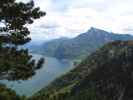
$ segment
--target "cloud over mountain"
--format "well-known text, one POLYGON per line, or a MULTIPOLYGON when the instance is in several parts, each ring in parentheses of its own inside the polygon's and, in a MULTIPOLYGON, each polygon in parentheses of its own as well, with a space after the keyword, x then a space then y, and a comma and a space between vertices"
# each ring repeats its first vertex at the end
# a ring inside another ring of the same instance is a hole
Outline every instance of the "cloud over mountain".
MULTIPOLYGON (((132 21, 133 15, 133 7, 132 5, 133 1, 131 0, 64 0, 35 0, 36 5, 41 7, 41 9, 47 12, 47 16, 46 16, 35 22, 36 23, 29 27, 31 28, 32 33, 44 33, 41 35, 46 34, 54 34, 58 36, 56 37, 65 36, 72 37, 77 35, 82 32, 85 32, 88 28, 92 26, 102 29, 112 31, 118 33, 129 33, 129 31, 126 31, 125 28, 130 27, 132 28, 133 26, 133 19, 132 21), (59 27, 54 27, 52 26, 56 25, 59 27)), ((23 0, 25 1, 27 1, 28 0, 23 0)), ((21 1, 23 1, 22 0, 18 0, 21 1)))

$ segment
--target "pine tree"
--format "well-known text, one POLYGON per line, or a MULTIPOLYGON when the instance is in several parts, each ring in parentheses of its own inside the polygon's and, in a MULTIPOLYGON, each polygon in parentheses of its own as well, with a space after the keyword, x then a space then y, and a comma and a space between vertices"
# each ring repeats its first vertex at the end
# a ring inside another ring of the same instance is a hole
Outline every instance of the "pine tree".
MULTIPOLYGON (((29 36, 30 32, 26 26, 28 24, 32 24, 36 18, 37 19, 38 19, 46 14, 45 12, 40 11, 40 8, 38 7, 34 7, 34 3, 35 2, 31 1, 27 3, 20 2, 16 2, 16 0, 0 0, 0 25, 1 23, 0 30, 0 79, 17 80, 23 80, 27 79, 31 77, 35 74, 36 69, 41 68, 36 65, 39 65, 34 62, 36 61, 32 59, 32 55, 30 55, 27 49, 19 49, 21 48, 17 47, 25 44, 31 40, 31 39, 29 36)), ((43 64, 38 64, 41 65, 43 64)), ((42 60, 41 62, 43 62, 42 60)))

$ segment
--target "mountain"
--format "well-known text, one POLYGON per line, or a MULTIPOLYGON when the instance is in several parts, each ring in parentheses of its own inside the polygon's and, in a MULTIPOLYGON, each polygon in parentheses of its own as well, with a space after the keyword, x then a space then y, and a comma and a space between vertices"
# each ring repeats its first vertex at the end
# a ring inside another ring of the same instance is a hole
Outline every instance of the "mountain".
POLYGON ((117 41, 109 43, 93 53, 89 56, 83 61, 74 69, 65 75, 57 79, 48 86, 42 90, 32 97, 32 100, 133 100, 133 49, 133 41, 117 41))
POLYGON ((56 57, 60 59, 64 58, 73 59, 78 58, 80 59, 85 58, 85 57, 93 52, 98 48, 109 42, 117 40, 133 40, 133 36, 129 35, 123 35, 117 34, 106 32, 106 31, 95 28, 92 27, 92 28, 85 33, 83 33, 80 35, 76 37, 71 39, 67 38, 63 38, 57 39, 44 43, 38 51, 40 52, 37 52, 48 56, 52 56, 56 57))

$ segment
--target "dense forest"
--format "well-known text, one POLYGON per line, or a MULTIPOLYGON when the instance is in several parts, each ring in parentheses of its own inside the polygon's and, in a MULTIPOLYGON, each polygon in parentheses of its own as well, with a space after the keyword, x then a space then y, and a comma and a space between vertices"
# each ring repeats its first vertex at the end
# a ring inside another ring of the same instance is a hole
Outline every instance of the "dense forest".
POLYGON ((49 100, 129 100, 133 99, 132 93, 133 89, 132 84, 132 73, 133 67, 132 69, 133 61, 133 41, 116 41, 108 44, 107 44, 95 52, 93 53, 83 61, 74 69, 65 75, 57 79, 53 82, 47 87, 43 89, 39 92, 33 96, 33 100, 44 100, 42 99, 49 100))

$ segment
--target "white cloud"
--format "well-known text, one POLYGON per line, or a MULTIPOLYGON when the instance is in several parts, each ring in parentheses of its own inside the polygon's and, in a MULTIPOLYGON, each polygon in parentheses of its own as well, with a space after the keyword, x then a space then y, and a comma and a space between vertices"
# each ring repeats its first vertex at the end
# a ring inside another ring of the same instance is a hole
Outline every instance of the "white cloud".
MULTIPOLYGON (((125 29, 132 29, 133 27, 133 8, 132 3, 133 5, 133 0, 34 0, 37 6, 40 6, 42 10, 46 11, 47 13, 48 14, 44 17, 36 21, 35 22, 34 24, 30 26, 31 32, 35 34, 33 35, 36 36, 38 35, 34 33, 39 33, 39 38, 45 36, 43 37, 48 37, 48 38, 52 36, 58 37, 61 36, 68 36, 70 37, 75 36, 88 30, 91 26, 103 29, 117 33, 129 33, 129 30, 127 30, 125 29)), ((130 30, 130 32, 131 33, 132 31, 130 30)))

